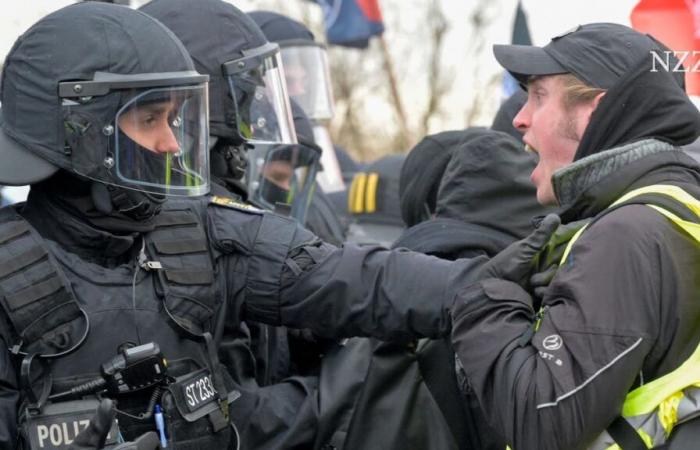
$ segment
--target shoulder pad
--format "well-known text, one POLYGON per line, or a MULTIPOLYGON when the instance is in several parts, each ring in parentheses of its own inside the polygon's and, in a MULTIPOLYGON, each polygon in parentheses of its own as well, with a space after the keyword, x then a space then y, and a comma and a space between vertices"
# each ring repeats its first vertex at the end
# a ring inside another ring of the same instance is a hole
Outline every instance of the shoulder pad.
POLYGON ((263 214, 264 211, 249 204, 244 203, 239 201, 232 198, 219 196, 209 196, 209 203, 219 206, 237 210, 249 213, 258 214, 263 214))

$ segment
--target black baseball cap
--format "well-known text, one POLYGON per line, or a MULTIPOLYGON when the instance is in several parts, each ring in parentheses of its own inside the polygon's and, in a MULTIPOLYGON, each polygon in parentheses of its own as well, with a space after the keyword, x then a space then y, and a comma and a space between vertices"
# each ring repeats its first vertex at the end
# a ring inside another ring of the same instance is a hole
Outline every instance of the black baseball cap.
POLYGON ((623 25, 611 23, 593 23, 578 26, 552 39, 550 43, 543 47, 520 45, 494 45, 493 50, 497 60, 522 86, 526 87, 529 76, 538 76, 571 73, 592 87, 603 89, 609 89, 614 86, 621 76, 640 62, 642 58, 653 58, 650 52, 669 50, 650 36, 639 32, 623 25))

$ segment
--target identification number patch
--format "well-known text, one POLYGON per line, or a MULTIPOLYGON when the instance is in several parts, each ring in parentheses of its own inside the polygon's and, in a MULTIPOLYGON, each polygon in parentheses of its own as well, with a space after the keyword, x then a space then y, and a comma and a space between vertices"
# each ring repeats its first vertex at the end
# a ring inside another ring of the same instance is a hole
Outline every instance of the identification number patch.
POLYGON ((213 401, 217 398, 217 392, 213 385, 211 374, 207 371, 201 371, 195 377, 181 385, 182 392, 188 412, 193 412, 205 405, 213 401))

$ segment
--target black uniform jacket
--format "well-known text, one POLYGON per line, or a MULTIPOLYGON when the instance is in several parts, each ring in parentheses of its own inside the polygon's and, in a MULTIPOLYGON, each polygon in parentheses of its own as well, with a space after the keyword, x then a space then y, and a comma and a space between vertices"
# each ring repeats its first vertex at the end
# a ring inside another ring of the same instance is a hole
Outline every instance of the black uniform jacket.
MULTIPOLYGON (((210 249, 217 262, 216 282, 226 286, 225 309, 218 311, 226 333, 235 331, 242 318, 253 320, 263 318, 276 325, 283 321, 291 325, 312 320, 319 335, 348 334, 379 334, 387 338, 423 335, 437 336, 446 334, 450 326, 448 307, 459 288, 467 284, 480 261, 467 260, 453 263, 406 251, 392 252, 376 247, 336 247, 326 244, 291 220, 234 205, 223 205, 202 201, 198 208, 195 201, 189 203, 201 217, 210 249), (322 304, 311 314, 304 314, 298 305, 308 299, 322 304), (420 299, 433 298, 438 308, 427 308, 420 299), (241 317, 241 304, 248 302, 247 317, 241 317)), ((79 273, 83 265, 96 273, 113 274, 124 279, 126 288, 114 292, 115 311, 112 316, 103 314, 100 306, 102 328, 94 322, 85 345, 69 356, 76 364, 59 362, 64 377, 97 371, 99 363, 116 352, 115 346, 102 343, 157 340, 166 332, 168 342, 160 344, 164 353, 172 358, 189 351, 189 344, 169 334, 166 315, 159 313, 158 303, 139 304, 140 299, 153 299, 155 295, 150 290, 134 296, 131 287, 138 251, 139 233, 117 236, 96 228, 57 205, 48 210, 49 203, 34 204, 31 193, 26 208, 31 214, 20 211, 49 243, 48 248, 57 260, 71 262, 63 268, 70 282, 76 286, 77 300, 90 315, 93 297, 79 292, 99 293, 103 279, 90 279, 79 273), (134 311, 141 308, 149 313, 137 314, 134 322, 134 311), (109 335, 109 342, 100 337, 109 335)), ((257 386, 254 375, 255 362, 243 332, 240 340, 217 339, 230 342, 232 348, 222 349, 229 361, 225 361, 243 394, 232 407, 232 417, 241 435, 241 448, 306 448, 313 439, 317 426, 318 402, 315 379, 294 378, 266 387, 257 386)), ((11 344, 11 329, 0 329, 4 351, 0 351, 0 448, 13 448, 16 437, 16 421, 20 398, 15 362, 7 349, 11 344)), ((151 275, 141 272, 136 278, 137 290, 149 289, 151 275)))

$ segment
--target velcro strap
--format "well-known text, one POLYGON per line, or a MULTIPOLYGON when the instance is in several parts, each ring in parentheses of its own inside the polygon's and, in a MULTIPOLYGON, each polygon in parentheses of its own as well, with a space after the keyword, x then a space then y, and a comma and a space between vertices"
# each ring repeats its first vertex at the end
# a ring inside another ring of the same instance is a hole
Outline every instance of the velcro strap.
POLYGON ((213 283, 214 279, 213 271, 209 270, 199 270, 177 269, 166 269, 164 272, 168 281, 184 285, 207 285, 213 283))
POLYGON ((5 225, 5 229, 0 237, 0 244, 3 244, 30 231, 28 227, 24 222, 15 221, 5 225))
POLYGON ((164 211, 157 215, 155 222, 156 227, 163 227, 183 225, 196 225, 199 223, 193 213, 187 210, 172 210, 170 211, 164 211))
POLYGON ((7 294, 5 298, 10 307, 11 310, 14 311, 56 292, 64 286, 58 277, 53 277, 31 286, 13 294, 7 294))
POLYGON ((20 270, 36 262, 47 255, 46 251, 42 248, 38 246, 33 246, 28 250, 17 255, 8 260, 0 262, 0 279, 12 273, 20 270))
POLYGON ((193 239, 188 239, 164 241, 154 240, 154 244, 158 253, 168 255, 187 254, 207 251, 207 245, 206 241, 200 238, 193 239))
POLYGON ((66 294, 64 297, 65 303, 59 304, 46 312, 42 311, 43 315, 36 314, 30 317, 33 318, 39 317, 21 329, 20 335, 25 342, 30 344, 36 341, 41 337, 52 333, 53 331, 66 324, 81 317, 81 312, 76 301, 71 298, 66 294))
POLYGON ((619 415, 609 426, 607 430, 608 433, 622 450, 647 450, 648 448, 640 436, 629 422, 619 415))

